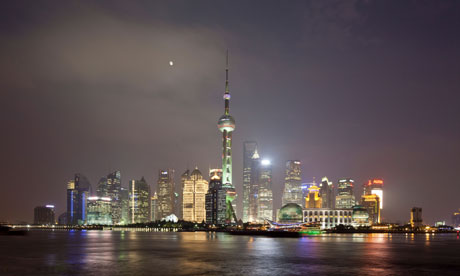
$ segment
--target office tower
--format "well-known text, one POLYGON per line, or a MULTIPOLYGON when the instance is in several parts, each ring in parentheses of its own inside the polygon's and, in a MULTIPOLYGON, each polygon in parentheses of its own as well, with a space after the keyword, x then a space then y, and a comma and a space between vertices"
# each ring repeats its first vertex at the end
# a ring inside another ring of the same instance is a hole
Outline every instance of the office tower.
POLYGON ((222 133, 223 137, 222 154, 222 184, 227 192, 226 200, 227 208, 226 215, 227 223, 231 223, 232 219, 236 224, 235 204, 234 200, 236 197, 236 192, 232 180, 232 134, 235 128, 235 122, 234 118, 230 115, 229 110, 229 102, 231 97, 229 92, 228 71, 228 51, 227 54, 226 78, 224 98, 225 106, 225 113, 219 118, 218 123, 218 128, 222 133))
POLYGON ((245 141, 243 148, 243 219, 242 217, 243 222, 249 222, 249 215, 251 186, 252 164, 253 166, 252 158, 257 150, 257 143, 253 141, 245 141))
POLYGON ((108 197, 101 197, 96 196, 92 197, 88 197, 87 206, 87 225, 112 225, 112 208, 111 199, 108 197))
POLYGON ((54 205, 46 205, 44 206, 38 206, 34 208, 34 224, 47 225, 54 225, 55 223, 55 214, 54 205))
POLYGON ((183 200, 183 219, 186 221, 201 222, 206 220, 206 215, 205 196, 208 190, 208 183, 203 177, 200 171, 196 167, 190 175, 188 179, 184 181, 183 200))
POLYGON ((158 216, 157 220, 160 220, 170 215, 175 213, 174 207, 175 203, 175 196, 174 169, 169 169, 165 170, 159 170, 159 176, 157 184, 158 206, 158 216))
POLYGON ((131 223, 130 216, 129 197, 129 189, 125 188, 126 187, 121 187, 120 193, 121 205, 121 220, 119 224, 124 225, 129 224, 131 223))
POLYGON ((309 191, 308 189, 312 187, 312 186, 316 186, 316 180, 314 176, 311 182, 302 183, 301 186, 302 196, 303 202, 301 206, 304 206, 302 207, 306 208, 305 203, 306 205, 306 198, 308 197, 309 191))
POLYGON ((422 208, 418 207, 413 207, 411 210, 411 216, 410 223, 412 228, 419 228, 423 226, 422 213, 422 208))
POLYGON ((329 181, 327 177, 323 177, 321 182, 320 185, 320 195, 322 202, 322 208, 326 208, 333 209, 335 208, 335 202, 334 191, 333 182, 329 181))
POLYGON ((131 180, 129 183, 129 203, 130 223, 145 223, 150 221, 151 217, 151 209, 150 202, 151 198, 150 193, 150 187, 145 180, 143 176, 140 180, 131 180))
POLYGON ((122 214, 121 183, 121 171, 117 170, 100 179, 98 183, 97 194, 98 197, 107 197, 111 199, 112 209, 111 208, 112 216, 112 223, 115 225, 122 224, 122 214))
POLYGON ((259 165, 258 174, 258 190, 259 190, 258 194, 257 215, 258 222, 262 222, 267 219, 269 220, 273 220, 273 204, 272 181, 272 168, 270 160, 262 160, 259 165))
POLYGON ((181 176, 180 194, 178 196, 176 199, 175 209, 175 213, 178 218, 182 220, 183 218, 183 194, 184 184, 186 180, 190 177, 190 171, 188 168, 181 176))
POLYGON ((216 170, 214 173, 211 177, 209 184, 209 188, 205 198, 206 202, 206 223, 212 225, 224 225, 226 222, 226 191, 222 187, 221 178, 216 170))
POLYGON ((250 183, 249 206, 249 212, 248 221, 251 222, 257 222, 258 220, 258 206, 259 182, 260 156, 259 156, 257 148, 256 148, 254 153, 252 157, 251 158, 251 166, 250 164, 251 170, 250 183))
POLYGON ((91 185, 85 176, 81 174, 77 173, 73 180, 69 181, 67 185, 67 224, 72 225, 80 225, 85 224, 86 220, 86 202, 88 197, 91 192, 91 185))
POLYGON ((289 203, 295 203, 302 206, 303 202, 303 199, 301 185, 301 162, 298 160, 289 160, 286 162, 285 179, 285 184, 282 199, 282 204, 283 206, 289 203))
POLYGON ((370 179, 372 180, 368 180, 367 184, 364 185, 364 194, 366 195, 376 194, 379 198, 380 209, 383 209, 383 180, 381 179, 370 179))
POLYGON ((380 223, 380 199, 378 195, 374 194, 370 194, 366 195, 363 195, 361 199, 361 206, 362 206, 367 209, 369 216, 369 222, 373 224, 377 224, 380 223))
POLYGON ((339 209, 349 209, 353 208, 354 205, 356 205, 355 198, 353 191, 353 186, 354 180, 353 180, 349 178, 342 178, 344 179, 339 179, 338 184, 338 193, 336 197, 336 208, 339 209))
POLYGON ((306 208, 322 208, 322 200, 320 196, 320 188, 315 185, 313 186, 311 186, 308 190, 309 192, 306 198, 306 202, 305 204, 306 208))
POLYGON ((158 219, 157 208, 158 210, 157 204, 158 206, 158 199, 157 192, 155 192, 153 196, 151 198, 151 221, 157 221, 158 219))

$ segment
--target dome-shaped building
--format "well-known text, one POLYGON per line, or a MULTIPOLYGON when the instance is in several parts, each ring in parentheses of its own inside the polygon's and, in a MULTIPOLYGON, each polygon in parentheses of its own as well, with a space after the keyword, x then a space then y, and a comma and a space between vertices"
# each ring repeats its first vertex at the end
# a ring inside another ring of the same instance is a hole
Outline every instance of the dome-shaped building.
POLYGON ((303 221, 303 211, 301 206, 297 204, 293 203, 287 203, 289 204, 285 204, 282 208, 280 208, 278 215, 278 222, 283 223, 298 223, 303 221))
POLYGON ((352 215, 353 223, 351 223, 355 226, 368 226, 369 224, 369 214, 367 209, 362 206, 358 205, 357 205, 353 207, 353 211, 352 215))

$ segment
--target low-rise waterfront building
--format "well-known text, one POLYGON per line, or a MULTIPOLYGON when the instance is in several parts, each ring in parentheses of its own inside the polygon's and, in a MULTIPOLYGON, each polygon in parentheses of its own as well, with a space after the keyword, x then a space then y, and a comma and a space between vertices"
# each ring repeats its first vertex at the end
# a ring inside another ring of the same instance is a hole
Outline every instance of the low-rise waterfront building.
POLYGON ((352 209, 341 209, 319 208, 308 208, 303 210, 303 221, 306 223, 318 223, 321 229, 330 229, 339 225, 352 225, 352 209))

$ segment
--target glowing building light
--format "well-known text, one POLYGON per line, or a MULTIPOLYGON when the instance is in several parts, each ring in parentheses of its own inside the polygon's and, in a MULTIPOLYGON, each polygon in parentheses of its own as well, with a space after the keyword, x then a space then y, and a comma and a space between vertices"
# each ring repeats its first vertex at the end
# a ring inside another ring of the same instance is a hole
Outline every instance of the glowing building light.
POLYGON ((267 159, 265 159, 261 161, 261 164, 265 166, 267 166, 271 164, 271 161, 267 159))
POLYGON ((56 206, 52 205, 47 205, 44 207, 49 208, 54 208, 56 206))

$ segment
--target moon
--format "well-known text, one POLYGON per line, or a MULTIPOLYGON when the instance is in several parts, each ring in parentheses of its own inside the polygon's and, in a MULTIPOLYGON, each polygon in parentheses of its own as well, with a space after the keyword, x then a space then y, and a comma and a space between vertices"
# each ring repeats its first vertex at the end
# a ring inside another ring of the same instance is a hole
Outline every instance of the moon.
POLYGON ((169 65, 172 66, 173 66, 174 62, 173 64, 173 61, 169 61, 169 65))

